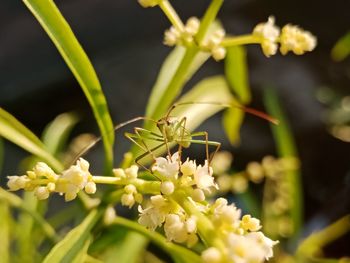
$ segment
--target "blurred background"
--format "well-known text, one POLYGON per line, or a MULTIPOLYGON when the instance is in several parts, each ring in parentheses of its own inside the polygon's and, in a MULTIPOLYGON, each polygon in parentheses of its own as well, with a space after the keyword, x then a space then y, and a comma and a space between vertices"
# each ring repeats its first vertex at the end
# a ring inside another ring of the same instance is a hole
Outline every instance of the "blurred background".
MULTIPOLYGON (((305 202, 305 233, 329 223, 350 211, 350 135, 348 130, 341 132, 335 130, 340 122, 346 128, 350 121, 350 57, 338 63, 331 59, 330 52, 336 41, 350 30, 350 2, 345 0, 325 1, 287 1, 227 0, 218 16, 229 34, 245 34, 251 32, 256 24, 267 20, 268 15, 275 15, 277 25, 282 26, 288 23, 296 24, 318 36, 318 44, 315 50, 302 56, 289 55, 285 56, 277 55, 270 58, 264 57, 259 46, 248 46, 249 75, 253 97, 252 107, 264 111, 262 100, 262 90, 267 86, 276 89, 291 124, 300 158, 305 202)), ((75 0, 67 1, 55 0, 95 67, 108 101, 114 122, 119 123, 144 114, 147 99, 162 62, 171 49, 162 44, 162 33, 170 26, 159 9, 142 9, 135 0, 106 1, 92 0, 75 0)), ((0 106, 7 110, 38 135, 43 131, 44 127, 60 113, 71 111, 77 112, 81 119, 72 136, 85 132, 92 132, 98 136, 98 131, 87 102, 80 88, 49 38, 21 1, 1 0, 0 5, 0 106)), ((247 115, 241 131, 241 145, 232 148, 224 136, 219 115, 204 123, 199 130, 207 130, 212 140, 222 141, 224 149, 231 151, 235 155, 234 168, 242 170, 249 161, 260 161, 263 156, 275 154, 275 148, 268 122, 247 115)), ((18 163, 27 154, 12 144, 5 142, 5 159, 0 179, 1 185, 6 183, 5 175, 17 174, 18 163)), ((173 4, 184 21, 191 16, 201 16, 210 2, 206 0, 173 0, 173 4)), ((223 73, 223 64, 208 61, 186 86, 190 87, 204 77, 223 73)), ((326 252, 330 257, 350 256, 348 235, 327 248, 326 252)), ((121 154, 128 149, 129 143, 118 133, 115 151, 120 160, 121 154)), ((92 152, 90 159, 101 163, 102 152, 97 149, 92 152)))

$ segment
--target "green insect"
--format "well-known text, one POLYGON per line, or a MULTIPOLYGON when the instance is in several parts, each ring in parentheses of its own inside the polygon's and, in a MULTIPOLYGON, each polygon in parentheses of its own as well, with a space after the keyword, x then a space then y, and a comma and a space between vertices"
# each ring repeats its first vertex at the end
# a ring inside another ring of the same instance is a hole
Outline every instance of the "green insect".
MULTIPOLYGON (((216 105, 224 107, 236 107, 246 112, 267 120, 273 123, 278 123, 275 119, 262 112, 244 106, 238 105, 226 104, 215 102, 184 102, 175 104, 169 109, 165 116, 157 120, 146 117, 137 117, 116 125, 114 131, 134 122, 143 120, 153 122, 156 127, 152 130, 146 129, 139 127, 134 127, 134 132, 132 133, 128 132, 124 133, 125 137, 142 149, 144 153, 135 158, 135 163, 149 171, 140 161, 147 156, 151 156, 154 161, 156 158, 155 151, 163 147, 165 147, 169 157, 171 157, 170 145, 173 144, 178 145, 179 161, 180 163, 183 148, 189 148, 193 144, 200 144, 205 145, 206 160, 208 160, 209 166, 211 161, 220 148, 221 143, 214 141, 210 141, 208 137, 208 133, 205 131, 190 132, 186 127, 187 119, 186 117, 178 118, 170 115, 177 106, 193 104, 201 104, 216 105), (211 146, 215 147, 214 152, 210 155, 209 148, 211 146), (151 147, 149 146, 150 142, 155 142, 159 144, 151 147)), ((80 156, 84 154, 96 144, 102 138, 100 137, 90 145, 83 150, 79 155, 80 156)))

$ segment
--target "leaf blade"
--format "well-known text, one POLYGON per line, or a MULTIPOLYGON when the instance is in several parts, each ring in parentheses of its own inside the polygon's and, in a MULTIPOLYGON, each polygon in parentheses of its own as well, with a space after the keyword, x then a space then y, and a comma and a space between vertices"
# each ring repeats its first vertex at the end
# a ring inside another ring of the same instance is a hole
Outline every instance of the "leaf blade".
POLYGON ((113 165, 113 150, 114 138, 113 127, 113 123, 108 110, 106 98, 105 97, 95 71, 89 59, 78 41, 69 25, 62 15, 57 7, 52 0, 47 1, 35 0, 22 0, 33 14, 51 39, 68 66, 79 83, 92 109, 101 133, 105 152, 105 167, 106 171, 111 169, 113 165))
POLYGON ((0 108, 0 135, 10 141, 29 152, 39 157, 45 161, 53 168, 57 171, 63 170, 63 167, 61 163, 47 151, 44 145, 32 132, 23 125, 14 117, 9 113, 4 110, 5 109, 0 108))

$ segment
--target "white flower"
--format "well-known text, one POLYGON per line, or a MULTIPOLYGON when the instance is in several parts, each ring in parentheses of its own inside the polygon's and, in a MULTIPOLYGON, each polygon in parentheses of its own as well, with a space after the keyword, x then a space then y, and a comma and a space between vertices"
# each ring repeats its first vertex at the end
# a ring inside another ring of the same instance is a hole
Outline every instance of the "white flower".
MULTIPOLYGON (((92 176, 88 170, 89 168, 89 163, 81 157, 77 162, 77 164, 72 166, 68 170, 63 171, 62 175, 59 180, 56 184, 55 191, 65 195, 65 200, 68 201, 72 200, 76 198, 77 194, 80 190, 84 189, 88 182, 92 181, 92 176)), ((93 185, 88 185, 88 191, 93 189, 93 185)))
POLYGON ((139 169, 137 165, 133 165, 129 167, 130 168, 125 169, 125 172, 126 178, 131 179, 136 179, 138 175, 138 169, 139 169))
POLYGON ((175 187, 173 183, 174 182, 168 181, 164 181, 166 182, 162 182, 160 187, 160 191, 165 195, 171 195, 174 191, 175 187))
POLYGON ((115 177, 123 179, 123 178, 127 178, 126 177, 125 171, 121 168, 116 168, 118 169, 113 169, 113 173, 115 177))
POLYGON ((178 161, 179 155, 178 157, 178 152, 177 152, 173 154, 171 158, 167 157, 167 158, 160 157, 156 158, 156 161, 152 168, 152 171, 155 172, 160 173, 158 174, 168 179, 173 179, 173 180, 178 178, 179 165, 178 161))
POLYGON ((204 166, 199 165, 196 170, 194 174, 194 180, 198 188, 202 189, 203 190, 211 192, 210 191, 209 187, 216 187, 217 189, 217 185, 214 182, 213 171, 211 167, 208 168, 208 162, 206 159, 204 166))
POLYGON ((262 181, 264 177, 264 171, 262 165, 261 165, 257 162, 250 162, 247 166, 246 170, 248 174, 250 180, 255 183, 258 183, 262 181))
POLYGON ((213 58, 217 61, 224 59, 226 55, 226 49, 223 47, 216 47, 211 50, 211 51, 213 58))
POLYGON ((241 210, 237 208, 234 204, 228 205, 228 201, 226 199, 222 198, 218 198, 215 202, 211 209, 212 209, 213 213, 213 222, 218 226, 227 224, 226 225, 234 227, 238 227, 239 223, 239 219, 241 215, 241 210))
POLYGON ((243 228, 243 229, 251 231, 257 231, 261 228, 260 221, 259 219, 253 218, 249 215, 244 215, 242 218, 241 224, 243 228))
POLYGON ((213 247, 211 247, 203 251, 201 256, 203 261, 203 262, 208 263, 217 263, 222 262, 221 260, 222 256, 220 252, 217 248, 213 247))
POLYGON ((128 206, 130 209, 135 203, 135 199, 133 195, 134 194, 123 194, 121 197, 121 204, 124 206, 128 206))
POLYGON ((47 187, 42 186, 35 188, 34 194, 38 199, 39 200, 43 200, 48 198, 49 197, 49 193, 50 193, 47 187))
POLYGON ((231 233, 227 237, 227 244, 229 252, 228 254, 230 262, 234 262, 251 263, 249 262, 263 263, 265 260, 265 252, 261 245, 255 240, 244 236, 231 233))
POLYGON ((282 28, 282 32, 280 37, 280 41, 281 45, 280 50, 283 55, 287 54, 289 51, 293 51, 295 54, 300 55, 304 54, 307 51, 311 51, 316 47, 317 41, 315 37, 310 32, 302 30, 302 29, 296 26, 288 24, 282 28))
POLYGON ((192 193, 192 199, 196 202, 201 202, 205 200, 205 195, 203 191, 203 190, 196 188, 198 189, 194 189, 192 193))
POLYGON ((47 164, 42 162, 38 162, 33 169, 33 171, 36 175, 38 177, 44 177, 51 180, 55 180, 59 177, 54 172, 47 164))
POLYGON ((182 220, 181 219, 179 215, 175 214, 168 214, 166 217, 164 227, 165 234, 168 240, 170 241, 174 240, 175 242, 182 243, 186 241, 187 239, 187 233, 184 221, 182 220))
POLYGON ((95 193, 97 189, 96 188, 96 184, 93 182, 91 181, 86 184, 84 189, 87 194, 93 194, 95 193))
POLYGON ((257 37, 261 38, 261 46, 263 50, 263 53, 268 57, 277 53, 277 42, 280 32, 280 31, 278 27, 274 25, 275 20, 273 16, 269 16, 267 23, 261 23, 256 26, 253 31, 253 35, 257 36, 257 37))
POLYGON ((262 232, 258 231, 260 232, 252 232, 247 234, 246 237, 250 239, 255 240, 260 246, 263 250, 265 259, 267 260, 272 257, 273 257, 273 246, 279 243, 278 241, 274 241, 265 236, 262 232))
POLYGON ((192 37, 198 32, 200 24, 200 20, 198 18, 194 17, 190 17, 187 21, 184 30, 184 38, 187 40, 192 41, 192 37))
POLYGON ((183 164, 182 162, 181 167, 180 169, 182 173, 183 176, 189 176, 194 174, 196 170, 196 162, 191 160, 190 161, 188 157, 187 159, 183 164))
POLYGON ((128 194, 133 194, 137 192, 137 191, 136 187, 132 184, 129 184, 124 187, 124 191, 128 194))
MULTIPOLYGON (((10 191, 16 191, 20 189, 23 189, 25 185, 24 180, 21 178, 24 176, 7 176, 8 180, 7 185, 10 191)), ((28 179, 27 181, 29 181, 28 179)))
POLYGON ((163 43, 168 46, 173 46, 179 43, 181 36, 180 32, 173 26, 172 25, 169 29, 164 32, 164 38, 163 43))
POLYGON ((104 224, 108 225, 113 224, 111 223, 115 220, 116 216, 116 212, 114 208, 115 207, 109 206, 108 206, 104 214, 104 216, 103 220, 104 224))

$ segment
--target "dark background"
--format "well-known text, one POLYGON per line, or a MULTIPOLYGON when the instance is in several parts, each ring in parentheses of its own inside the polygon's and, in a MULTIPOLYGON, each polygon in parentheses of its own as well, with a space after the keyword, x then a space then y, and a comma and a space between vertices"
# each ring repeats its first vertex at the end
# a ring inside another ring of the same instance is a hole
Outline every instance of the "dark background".
MULTIPOLYGON (((227 0, 218 16, 229 34, 248 34, 257 23, 267 20, 268 15, 274 15, 279 26, 289 23, 298 24, 318 37, 318 46, 314 51, 303 56, 288 55, 284 57, 279 55, 266 59, 258 46, 248 46, 248 53, 253 100, 252 107, 263 109, 261 98, 263 87, 267 85, 275 87, 290 120, 301 159, 305 201, 306 233, 338 218, 348 212, 350 202, 349 191, 350 145, 333 137, 327 131, 323 116, 327 106, 317 102, 316 93, 322 87, 329 87, 341 96, 349 95, 350 59, 338 63, 331 60, 330 51, 336 41, 350 29, 350 1, 343 0, 327 1, 287 1, 227 0)), ((148 96, 162 62, 171 49, 162 45, 162 33, 170 25, 158 8, 142 9, 135 0, 106 1, 96 0, 55 1, 94 64, 108 101, 114 122, 118 123, 143 114, 148 96)), ((49 38, 21 1, 1 0, 0 5, 0 104, 39 136, 47 123, 60 113, 75 110, 83 119, 74 132, 98 132, 91 111, 81 90, 49 38)), ((240 170, 251 160, 259 161, 262 157, 275 151, 268 123, 248 116, 242 129, 242 141, 240 147, 234 148, 235 167, 240 170)), ((193 15, 201 17, 209 2, 202 0, 172 0, 183 20, 193 15)), ((15 174, 18 161, 27 154, 6 142, 5 161, 0 181, 4 184, 6 175, 15 174)), ((202 128, 208 130, 212 139, 222 141, 226 149, 232 149, 224 139, 219 116, 206 122, 202 128)), ((204 77, 224 72, 223 65, 208 61, 189 83, 187 88, 204 77)), ((327 250, 329 256, 350 255, 348 247, 349 238, 342 238, 327 250)), ((123 138, 118 136, 116 153, 120 155, 128 146, 123 138)), ((93 157, 101 159, 101 151, 93 157)))

